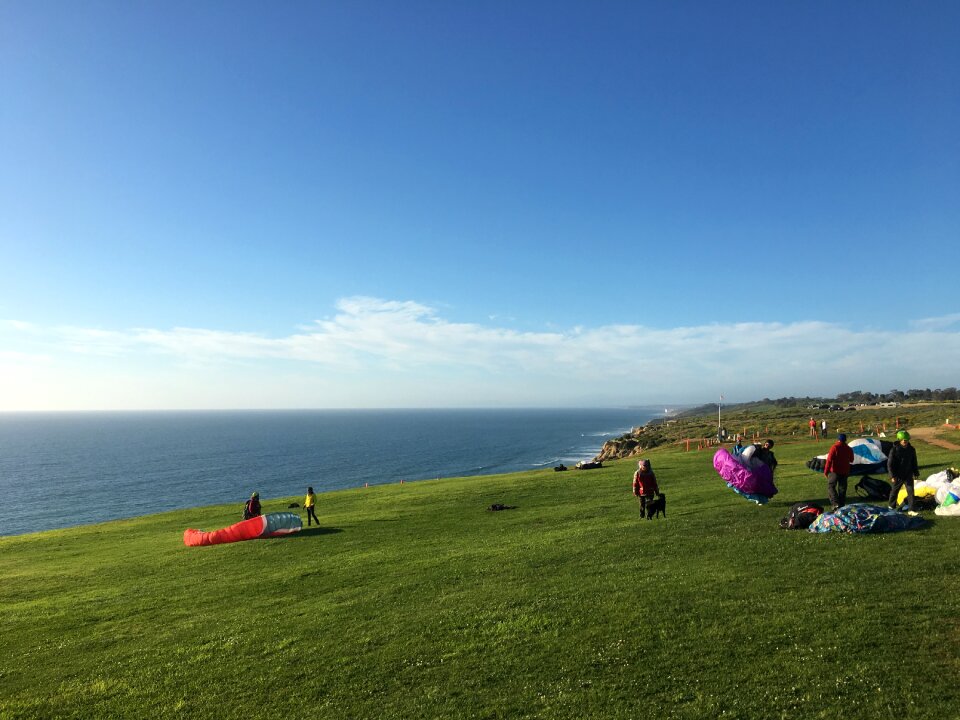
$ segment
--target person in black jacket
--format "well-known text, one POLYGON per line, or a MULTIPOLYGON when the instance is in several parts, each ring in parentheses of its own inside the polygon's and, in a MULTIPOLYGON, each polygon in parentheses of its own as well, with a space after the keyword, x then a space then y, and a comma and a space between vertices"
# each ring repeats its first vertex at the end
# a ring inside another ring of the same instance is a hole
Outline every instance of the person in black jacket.
POLYGON ((906 487, 908 512, 914 512, 914 480, 919 478, 919 471, 916 452, 915 448, 910 444, 910 433, 904 430, 897 432, 897 443, 895 443, 888 456, 888 470, 892 487, 888 501, 891 508, 897 508, 897 500, 901 487, 906 487))
POLYGON ((759 446, 753 456, 770 467, 771 472, 775 472, 778 462, 772 450, 775 442, 771 439, 767 439, 759 446))
POLYGON ((245 520, 262 515, 262 511, 258 492, 254 492, 245 505, 243 513, 243 519, 245 520))

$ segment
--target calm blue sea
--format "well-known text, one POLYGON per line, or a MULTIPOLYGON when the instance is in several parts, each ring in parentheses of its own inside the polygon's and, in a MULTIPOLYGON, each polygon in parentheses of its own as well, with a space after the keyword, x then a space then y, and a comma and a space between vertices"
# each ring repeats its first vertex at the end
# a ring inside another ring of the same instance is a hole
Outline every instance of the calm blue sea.
POLYGON ((318 492, 392 482, 513 472, 562 463, 569 465, 596 455, 605 440, 662 415, 662 408, 623 409, 393 410, 57 413, 0 413, 0 535, 11 535, 143 515, 175 509, 234 502, 242 504, 254 489, 264 498, 301 495, 309 484, 318 492))

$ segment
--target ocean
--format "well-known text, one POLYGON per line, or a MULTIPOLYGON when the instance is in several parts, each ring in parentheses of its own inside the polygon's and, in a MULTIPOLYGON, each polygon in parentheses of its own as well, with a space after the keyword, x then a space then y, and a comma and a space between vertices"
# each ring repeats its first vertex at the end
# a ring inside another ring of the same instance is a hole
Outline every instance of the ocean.
POLYGON ((524 409, 240 411, 44 413, 0 413, 0 535, 13 535, 214 504, 243 503, 255 489, 263 499, 302 495, 309 485, 318 493, 377 484, 522 471, 592 458, 606 441, 663 414, 659 407, 604 409, 524 409))

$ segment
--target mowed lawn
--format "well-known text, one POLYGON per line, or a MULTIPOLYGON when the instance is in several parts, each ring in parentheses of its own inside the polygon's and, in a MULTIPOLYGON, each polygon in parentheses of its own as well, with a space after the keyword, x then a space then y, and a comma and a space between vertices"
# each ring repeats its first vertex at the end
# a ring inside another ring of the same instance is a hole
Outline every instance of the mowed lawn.
MULTIPOLYGON (((778 443, 780 494, 764 507, 753 505, 727 489, 712 468, 710 451, 659 449, 649 454, 668 499, 667 519, 641 522, 629 487, 634 461, 616 462, 599 470, 531 473, 389 485, 320 495, 321 526, 291 537, 200 548, 182 546, 184 528, 218 529, 239 520, 239 503, 34 535, 0 538, 0 604, 5 647, 0 660, 0 718, 584 718, 954 718, 960 716, 960 582, 957 571, 960 519, 927 514, 927 529, 893 534, 850 536, 779 530, 778 521, 794 501, 825 498, 825 482, 802 464, 830 443, 778 443), (499 512, 486 511, 493 502, 517 507, 499 512)), ((960 461, 960 454, 917 443, 923 477, 960 461)), ((280 511, 297 498, 265 499, 265 512, 280 511)))

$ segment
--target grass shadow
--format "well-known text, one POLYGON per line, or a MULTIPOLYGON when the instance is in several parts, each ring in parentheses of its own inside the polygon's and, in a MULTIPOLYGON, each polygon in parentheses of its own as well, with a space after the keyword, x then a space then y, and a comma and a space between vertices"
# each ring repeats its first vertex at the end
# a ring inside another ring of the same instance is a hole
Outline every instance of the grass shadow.
POLYGON ((343 530, 339 528, 333 528, 316 526, 318 527, 306 527, 301 529, 297 534, 299 536, 312 536, 334 534, 343 532, 343 530))
POLYGON ((909 528, 910 531, 915 532, 919 532, 923 533, 932 531, 936 523, 931 517, 926 517, 920 516, 924 520, 923 524, 913 528, 909 528))

